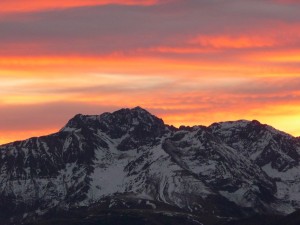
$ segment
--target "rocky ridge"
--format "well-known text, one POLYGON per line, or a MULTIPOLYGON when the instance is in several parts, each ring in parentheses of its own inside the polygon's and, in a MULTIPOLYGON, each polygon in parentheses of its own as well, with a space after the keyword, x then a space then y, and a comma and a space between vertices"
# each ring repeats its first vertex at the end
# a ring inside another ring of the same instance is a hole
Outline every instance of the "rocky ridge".
POLYGON ((131 109, 122 109, 115 112, 92 116, 76 115, 57 133, 50 135, 12 143, 0 146, 0 218, 8 223, 16 223, 47 214, 51 210, 69 210, 99 204, 104 199, 109 199, 108 208, 113 208, 118 197, 136 199, 136 203, 128 206, 123 202, 124 208, 139 207, 139 202, 148 202, 153 211, 159 205, 172 207, 182 212, 197 215, 210 215, 216 218, 237 218, 259 214, 288 214, 300 207, 300 140, 292 136, 256 121, 238 121, 215 123, 208 127, 200 126, 175 128, 167 125, 160 119, 139 107, 131 109))

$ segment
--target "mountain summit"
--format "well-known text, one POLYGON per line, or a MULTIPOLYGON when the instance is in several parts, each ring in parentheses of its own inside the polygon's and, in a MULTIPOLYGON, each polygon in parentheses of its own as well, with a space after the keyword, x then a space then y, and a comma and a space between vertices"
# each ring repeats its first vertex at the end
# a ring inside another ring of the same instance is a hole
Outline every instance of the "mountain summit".
POLYGON ((90 116, 78 114, 73 118, 57 133, 47 136, 7 144, 0 147, 0 220, 5 224, 27 222, 63 211, 68 213, 83 207, 88 216, 96 214, 94 210, 123 210, 150 209, 157 214, 169 213, 176 217, 187 214, 191 221, 199 221, 205 225, 214 223, 210 221, 227 220, 262 214, 288 214, 300 207, 300 140, 257 121, 238 121, 215 123, 208 127, 201 126, 176 128, 165 125, 163 121, 140 107, 130 109, 122 109, 112 113, 90 116), (212 218, 209 222, 205 222, 204 216, 212 218), (190 219, 197 215, 197 219, 190 219))

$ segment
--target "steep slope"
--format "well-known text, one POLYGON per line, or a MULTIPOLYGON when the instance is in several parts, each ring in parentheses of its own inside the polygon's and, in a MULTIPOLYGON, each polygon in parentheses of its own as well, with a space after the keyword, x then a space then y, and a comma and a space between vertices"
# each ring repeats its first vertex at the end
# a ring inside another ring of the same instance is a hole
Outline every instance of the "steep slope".
MULTIPOLYGON (((192 128, 184 127, 178 129, 165 125, 163 121, 140 107, 130 109, 122 109, 116 112, 93 116, 77 115, 73 118, 57 133, 51 135, 8 144, 0 147, 0 218, 18 222, 23 220, 28 221, 36 216, 47 214, 52 210, 73 210, 79 207, 89 207, 107 198, 111 200, 107 208, 113 208, 116 194, 125 197, 129 202, 135 198, 137 202, 150 201, 153 211, 160 204, 175 207, 177 211, 199 215, 210 215, 215 218, 241 217, 256 214, 290 213, 300 205, 299 191, 299 150, 300 143, 298 139, 255 121, 242 121, 219 123, 214 124, 209 127, 197 126, 192 128)), ((139 203, 129 207, 140 208, 139 203)), ((129 205, 126 201, 122 203, 125 208, 129 205)))
POLYGON ((300 144, 299 139, 293 137, 283 132, 277 130, 267 125, 259 123, 258 121, 239 121, 233 122, 215 123, 209 127, 213 133, 229 146, 236 150, 235 154, 241 154, 247 157, 264 171, 270 177, 276 181, 277 190, 276 197, 282 200, 292 204, 295 208, 299 208, 300 196, 300 144))
POLYGON ((164 143, 164 149, 183 167, 195 174, 199 179, 204 180, 207 185, 228 199, 240 206, 255 210, 259 212, 271 210, 269 204, 275 200, 273 196, 276 191, 275 183, 257 166, 253 164, 250 160, 242 155, 235 154, 235 150, 224 144, 220 139, 215 137, 209 129, 204 127, 195 127, 193 131, 187 131, 185 130, 176 132, 173 136, 164 143))

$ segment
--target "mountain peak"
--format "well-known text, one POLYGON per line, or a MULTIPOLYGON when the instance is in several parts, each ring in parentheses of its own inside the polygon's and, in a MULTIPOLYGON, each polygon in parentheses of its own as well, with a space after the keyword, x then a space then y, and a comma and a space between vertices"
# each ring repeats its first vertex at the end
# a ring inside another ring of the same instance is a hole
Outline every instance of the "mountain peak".
POLYGON ((116 111, 112 113, 108 113, 105 115, 110 115, 121 116, 121 117, 125 115, 133 117, 136 117, 138 119, 147 119, 154 120, 152 119, 157 118, 156 116, 152 114, 148 111, 144 109, 139 106, 132 108, 124 108, 116 111))
POLYGON ((152 143, 154 139, 161 137, 165 133, 166 127, 162 119, 158 118, 150 113, 146 110, 138 106, 132 109, 126 108, 121 109, 116 111, 112 113, 104 113, 100 115, 86 115, 78 114, 71 119, 61 131, 70 132, 83 129, 91 131, 95 134, 99 132, 105 133, 111 137, 117 139, 125 136, 126 134, 132 138, 135 138, 130 142, 138 142, 147 140, 146 142, 152 143))
MULTIPOLYGON (((23 218, 23 215, 34 215, 44 209, 50 213, 53 207, 59 209, 66 206, 77 210, 78 206, 94 207, 98 203, 106 209, 120 206, 114 198, 118 193, 130 200, 147 197, 148 207, 160 207, 162 203, 185 210, 196 215, 212 215, 231 218, 258 213, 272 212, 289 213, 300 206, 299 190, 300 182, 300 140, 285 134, 257 121, 242 120, 216 123, 208 127, 201 126, 173 128, 141 107, 121 109, 111 113, 107 112, 100 115, 75 115, 60 132, 46 136, 13 143, 0 147, 0 217, 11 218, 23 218), (105 198, 110 202, 101 202, 105 198)), ((139 204, 123 204, 121 205, 141 208, 141 200, 139 204)))
POLYGON ((130 110, 136 111, 147 112, 150 113, 148 111, 143 108, 139 106, 137 106, 133 108, 130 110))
MULTIPOLYGON (((98 124, 98 122, 112 119, 113 116, 115 118, 113 119, 121 118, 129 120, 135 120, 133 119, 153 121, 156 117, 157 120, 158 118, 139 106, 138 106, 131 109, 127 108, 123 108, 112 113, 106 112, 99 115, 90 115, 76 114, 73 118, 72 117, 61 131, 68 131, 82 128, 82 126, 87 126, 91 128, 98 124)), ((129 123, 131 121, 124 121, 122 122, 127 122, 129 123)))
POLYGON ((276 134, 280 133, 281 135, 288 136, 290 137, 291 135, 277 129, 271 126, 260 122, 261 121, 255 120, 238 120, 236 121, 230 121, 214 123, 209 126, 213 131, 218 130, 225 131, 231 131, 231 130, 236 132, 238 130, 247 130, 249 133, 252 129, 253 130, 264 132, 271 132, 272 134, 276 134))

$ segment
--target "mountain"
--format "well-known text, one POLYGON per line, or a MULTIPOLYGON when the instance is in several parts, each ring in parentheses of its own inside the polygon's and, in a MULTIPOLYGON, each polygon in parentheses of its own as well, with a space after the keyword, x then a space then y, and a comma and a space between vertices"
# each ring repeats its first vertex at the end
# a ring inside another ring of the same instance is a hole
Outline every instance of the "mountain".
POLYGON ((78 114, 73 118, 56 134, 16 142, 0 146, 0 220, 0 224, 119 224, 118 219, 124 224, 173 224, 179 221, 186 221, 179 224, 222 224, 242 218, 264 215, 286 215, 300 208, 300 140, 292 136, 256 121, 238 121, 215 123, 208 127, 200 126, 175 128, 166 124, 160 119, 139 107, 131 109, 122 109, 112 113, 90 116, 78 114))

